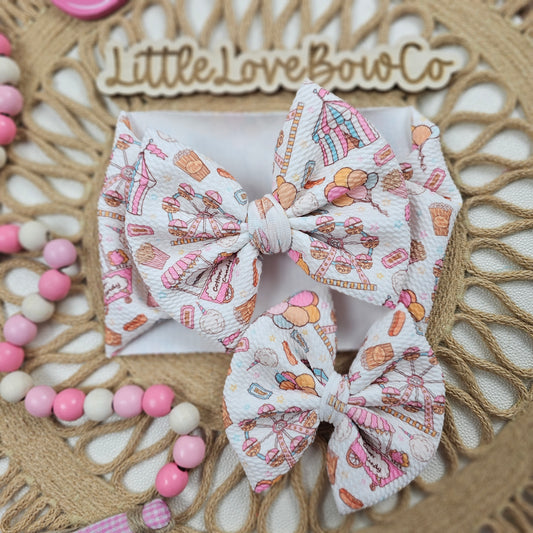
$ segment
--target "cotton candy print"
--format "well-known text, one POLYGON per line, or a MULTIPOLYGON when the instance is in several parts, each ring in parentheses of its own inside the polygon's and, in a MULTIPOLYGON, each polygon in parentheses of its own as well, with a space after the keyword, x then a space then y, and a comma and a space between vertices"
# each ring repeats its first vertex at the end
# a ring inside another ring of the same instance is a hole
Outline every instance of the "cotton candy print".
MULTIPOLYGON (((120 230, 127 245, 120 248, 141 277, 132 278, 131 289, 150 310, 125 333, 124 327, 137 317, 124 314, 124 301, 107 303, 106 324, 110 332, 120 332, 121 338, 108 337, 116 344, 106 346, 108 354, 116 353, 135 336, 145 331, 159 318, 173 318, 186 327, 222 343, 226 349, 235 349, 248 326, 254 311, 261 278, 262 260, 265 255, 284 253, 313 280, 364 301, 393 308, 399 297, 423 328, 427 319, 436 277, 428 275, 423 287, 418 287, 418 277, 408 280, 409 266, 416 262, 418 271, 430 272, 443 256, 460 201, 441 154, 437 128, 412 111, 412 151, 407 161, 398 161, 389 143, 360 111, 310 81, 299 90, 283 124, 274 150, 272 192, 252 202, 236 178, 209 158, 154 127, 145 131, 141 141, 130 133, 117 133, 118 142, 140 149, 121 182, 115 186, 124 218, 114 221, 116 230, 111 230, 100 215, 100 235, 108 239, 110 231, 120 230)), ((115 151, 107 174, 116 173, 115 151)), ((101 205, 115 191, 102 190, 101 205)), ((129 119, 124 113, 119 120, 120 130, 129 119)))
POLYGON ((445 404, 445 392, 442 371, 424 336, 419 334, 413 318, 402 303, 371 327, 347 374, 339 375, 333 368, 336 351, 334 313, 328 296, 320 296, 312 291, 302 291, 266 312, 251 325, 244 337, 246 348, 234 354, 224 390, 224 421, 229 442, 235 451, 255 492, 266 491, 294 466, 314 440, 319 422, 330 422, 335 428, 328 443, 327 472, 337 507, 344 514, 372 505, 401 489, 419 474, 436 451, 442 430, 445 404), (279 320, 292 307, 300 309, 310 307, 314 309, 305 316, 293 312, 279 320))

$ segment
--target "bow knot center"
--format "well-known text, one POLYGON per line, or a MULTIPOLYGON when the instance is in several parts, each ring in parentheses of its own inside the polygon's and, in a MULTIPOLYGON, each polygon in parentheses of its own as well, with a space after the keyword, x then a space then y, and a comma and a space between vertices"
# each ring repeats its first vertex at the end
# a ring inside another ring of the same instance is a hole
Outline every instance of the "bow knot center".
POLYGON ((320 400, 319 417, 322 421, 328 422, 336 426, 341 422, 345 414, 351 407, 348 403, 350 392, 350 384, 347 376, 333 372, 328 381, 320 400))
POLYGON ((273 195, 269 194, 251 203, 248 209, 248 229, 252 244, 263 254, 274 254, 287 252, 290 248, 292 241, 292 236, 290 223, 285 211, 273 195))

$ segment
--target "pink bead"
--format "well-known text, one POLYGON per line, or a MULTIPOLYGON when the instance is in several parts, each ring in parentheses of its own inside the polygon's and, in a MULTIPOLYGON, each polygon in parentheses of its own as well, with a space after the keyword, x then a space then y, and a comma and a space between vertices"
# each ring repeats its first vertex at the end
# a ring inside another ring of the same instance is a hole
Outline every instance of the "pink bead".
POLYGON ((145 391, 142 402, 142 408, 147 415, 154 417, 161 417, 170 413, 172 406, 172 402, 174 398, 174 392, 169 386, 160 384, 151 386, 145 391))
POLYGON ((160 495, 164 497, 174 497, 181 493, 185 488, 188 482, 188 472, 180 470, 175 463, 168 463, 160 469, 156 477, 155 486, 160 495))
POLYGON ((14 116, 20 113, 23 107, 23 98, 20 92, 16 88, 9 85, 0 85, 0 113, 7 114, 7 115, 14 116))
POLYGON ((0 226, 0 253, 9 254, 20 252, 22 249, 18 237, 20 227, 17 225, 11 224, 8 224, 0 226))
POLYGON ((57 395, 55 391, 52 387, 45 385, 32 387, 25 397, 25 409, 33 416, 41 418, 50 416, 54 405, 54 401, 57 395))
POLYGON ((71 280, 69 276, 53 269, 47 271, 41 275, 38 284, 39 294, 44 298, 51 301, 58 301, 63 299, 67 296, 71 286, 71 280))
POLYGON ((58 419, 65 421, 73 421, 79 419, 83 414, 83 407, 85 398, 85 394, 81 390, 73 388, 68 388, 58 393, 53 402, 53 412, 58 419))
POLYGON ((19 369, 23 362, 25 357, 24 350, 19 346, 17 346, 8 342, 0 342, 0 372, 12 372, 19 369))
POLYGON ((205 442, 201 437, 188 435, 183 435, 178 438, 173 449, 173 456, 174 460, 180 467, 188 469, 194 468, 201 464, 205 456, 205 442))
POLYGON ((136 385, 127 385, 118 389, 113 398, 113 409, 118 415, 124 418, 131 418, 139 415, 142 411, 142 401, 144 393, 143 389, 136 385))
POLYGON ((11 54, 12 47, 10 42, 5 35, 0 33, 0 55, 10 56, 11 54))
POLYGON ((77 255, 76 249, 72 243, 66 239, 54 239, 46 244, 43 251, 43 257, 47 264, 52 268, 59 269, 71 265, 76 261, 77 255))
POLYGON ((12 143, 16 136, 17 128, 13 119, 9 117, 4 115, 0 115, 0 145, 4 146, 12 143))
POLYGON ((22 315, 18 314, 11 317, 5 322, 3 331, 6 341, 17 346, 23 346, 34 340, 37 334, 37 325, 22 315))

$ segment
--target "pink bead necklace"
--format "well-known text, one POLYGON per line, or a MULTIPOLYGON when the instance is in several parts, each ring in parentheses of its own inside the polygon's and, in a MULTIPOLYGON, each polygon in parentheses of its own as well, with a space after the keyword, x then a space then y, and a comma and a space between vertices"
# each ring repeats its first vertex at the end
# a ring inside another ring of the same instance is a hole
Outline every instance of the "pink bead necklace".
MULTIPOLYGON (((7 373, 0 382, 0 396, 9 403, 24 401, 26 411, 36 417, 45 417, 53 415, 61 421, 75 421, 85 415, 89 420, 102 422, 114 413, 123 418, 131 418, 144 413, 155 418, 168 416, 170 427, 179 435, 173 447, 173 462, 165 464, 159 471, 155 480, 156 489, 162 497, 173 497, 182 492, 188 483, 188 470, 199 466, 205 457, 205 442, 200 436, 188 435, 198 427, 200 419, 198 409, 186 401, 173 407, 175 393, 169 386, 162 384, 152 385, 144 391, 139 385, 126 385, 114 392, 99 387, 86 394, 78 388, 69 388, 58 392, 48 385, 35 385, 32 376, 20 370, 25 358, 24 346, 33 341, 37 335, 39 323, 49 320, 55 312, 55 303, 65 298, 70 291, 71 281, 68 272, 77 259, 77 250, 71 242, 63 238, 49 240, 49 230, 38 221, 29 221, 21 225, 9 224, 0 226, 0 254, 14 254, 24 250, 33 251, 42 250, 44 261, 51 268, 41 275, 38 284, 38 292, 25 297, 22 304, 22 312, 7 319, 3 328, 4 341, 0 343, 0 372, 7 373)), ((3 147, 14 140, 17 129, 13 117, 21 112, 23 105, 22 94, 11 84, 18 83, 20 76, 20 68, 10 57, 12 45, 4 35, 0 33, 0 168, 6 164, 7 156, 3 147)))

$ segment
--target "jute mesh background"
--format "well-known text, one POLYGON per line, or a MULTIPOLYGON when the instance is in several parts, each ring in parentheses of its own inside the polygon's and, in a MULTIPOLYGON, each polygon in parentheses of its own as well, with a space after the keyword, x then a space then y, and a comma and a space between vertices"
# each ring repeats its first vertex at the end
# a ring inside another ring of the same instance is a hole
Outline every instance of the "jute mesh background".
MULTIPOLYGON (((24 369, 33 373, 49 363, 74 363, 79 366, 58 387, 78 386, 108 364, 101 345, 88 351, 71 350, 74 340, 103 333, 103 311, 97 254, 95 202, 110 149, 116 111, 93 87, 99 69, 97 59, 113 28, 120 27, 132 43, 145 35, 142 14, 151 4, 163 7, 166 17, 166 37, 189 35, 208 47, 215 27, 222 25, 240 50, 246 49, 253 18, 260 17, 265 49, 281 47, 288 20, 299 17, 299 38, 309 33, 319 33, 336 18, 340 24, 337 47, 350 50, 373 33, 384 43, 397 19, 408 16, 421 20, 423 36, 435 46, 457 45, 468 53, 465 68, 454 77, 433 119, 440 127, 445 141, 448 129, 475 122, 477 134, 465 148, 444 147, 449 166, 466 201, 455 228, 429 330, 429 338, 446 372, 449 403, 439 457, 444 470, 438 482, 418 480, 401 492, 388 512, 367 511, 347 517, 334 532, 361 528, 365 531, 466 531, 501 532, 533 530, 533 492, 531 382, 533 375, 532 358, 519 365, 499 343, 494 328, 512 328, 525 338, 524 351, 532 349, 533 317, 508 296, 501 283, 533 280, 533 257, 514 248, 509 237, 533 229, 533 208, 503 200, 499 192, 513 183, 533 177, 531 148, 523 159, 509 159, 485 149, 498 135, 516 131, 530 143, 533 135, 533 11, 528 0, 482 3, 475 0, 380 2, 378 10, 361 26, 352 30, 352 1, 332 0, 318 18, 313 18, 308 0, 289 0, 282 12, 274 17, 270 0, 251 0, 244 15, 237 15, 231 0, 215 0, 200 33, 192 29, 185 0, 133 0, 115 15, 95 24, 70 19, 43 0, 10 0, 0 3, 0 28, 13 40, 14 58, 23 70, 20 84, 25 100, 16 143, 8 148, 9 164, 0 174, 1 224, 54 215, 74 220, 69 236, 78 247, 81 269, 74 278, 73 293, 87 300, 86 310, 76 316, 60 308, 52 320, 61 327, 28 353, 24 369), (498 109, 488 113, 459 109, 456 103, 469 88, 485 83, 497 84, 505 95, 498 109), (78 73, 90 106, 65 96, 58 89, 55 76, 66 68, 78 73), (508 215, 510 221, 487 229, 471 223, 470 213, 486 204, 508 215), (482 357, 465 348, 452 333, 452 326, 463 323, 477 332, 488 356, 482 357), (514 265, 503 272, 483 271, 471 257, 479 249, 502 255, 514 265), (494 376, 505 383, 513 400, 498 408, 480 383, 480 376, 494 376), (501 305, 492 313, 469 305, 463 295, 473 286, 490 292, 501 305), (70 131, 70 135, 48 131, 32 113, 44 104, 53 109, 70 131), (15 196, 8 183, 15 178, 28 180, 43 196, 42 202, 25 202, 15 196), (474 421, 480 435, 476 446, 466 444, 456 424, 459 414, 474 421), (62 194, 61 179, 78 181, 82 193, 75 197, 62 194), (483 186, 472 185, 464 176, 475 170, 486 173, 483 186), (48 163, 37 162, 28 151, 16 147, 25 144, 41 151, 48 163)), ((0 521, 0 529, 7 533, 73 529, 132 508, 155 497, 153 490, 135 494, 126 488, 123 476, 138 463, 171 448, 172 433, 145 448, 139 445, 151 421, 145 417, 102 424, 63 425, 52 419, 38 420, 27 416, 22 405, 1 404, 0 409, 0 452, 7 466, 0 478, 0 507, 9 506, 0 521), (127 444, 111 462, 99 465, 86 454, 88 445, 102 434, 127 430, 127 444)), ((167 531, 198 531, 186 522, 201 511, 207 532, 221 531, 216 510, 244 476, 239 466, 213 491, 214 469, 226 444, 220 413, 221 394, 229 357, 211 354, 194 357, 170 354, 116 358, 117 372, 102 385, 114 389, 128 382, 148 386, 159 381, 173 385, 179 400, 189 400, 199 406, 208 443, 208 454, 195 502, 175 516, 167 531)), ((326 530, 320 508, 328 486, 324 468, 311 491, 305 490, 299 466, 263 498, 249 493, 249 515, 240 531, 267 531, 268 518, 283 487, 291 486, 299 512, 298 532, 326 530)), ((115 107, 124 109, 247 110, 287 110, 293 95, 283 91, 269 97, 258 93, 241 97, 197 95, 170 99, 153 99, 143 96, 111 98, 115 107)), ((19 267, 39 273, 45 269, 33 253, 24 253, 0 259, 0 296, 5 308, 21 305, 22 296, 7 288, 6 278, 19 267)), ((358 91, 340 95, 357 106, 418 104, 428 94, 410 95, 395 90, 384 93, 358 91)), ((350 353, 340 357, 340 367, 349 363, 350 353)), ((320 451, 325 452, 325 438, 318 438, 320 451)))

